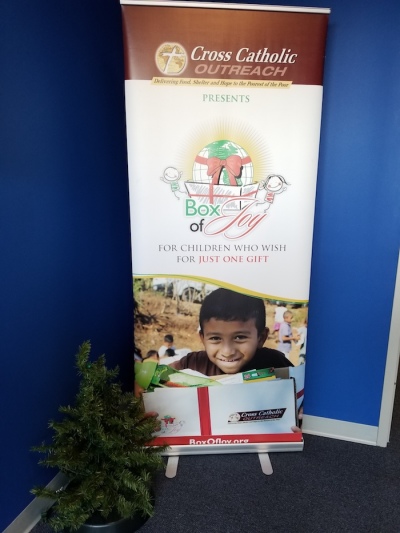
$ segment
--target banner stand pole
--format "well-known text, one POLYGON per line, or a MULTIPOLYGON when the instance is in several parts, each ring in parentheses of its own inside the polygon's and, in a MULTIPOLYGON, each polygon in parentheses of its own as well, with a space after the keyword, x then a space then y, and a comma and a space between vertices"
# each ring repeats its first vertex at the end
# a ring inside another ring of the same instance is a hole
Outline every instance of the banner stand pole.
MULTIPOLYGON (((165 474, 166 477, 171 479, 176 477, 179 459, 179 456, 169 456, 168 459, 165 474)), ((268 453, 258 453, 259 458, 262 471, 265 475, 273 475, 273 470, 269 455, 268 453)))

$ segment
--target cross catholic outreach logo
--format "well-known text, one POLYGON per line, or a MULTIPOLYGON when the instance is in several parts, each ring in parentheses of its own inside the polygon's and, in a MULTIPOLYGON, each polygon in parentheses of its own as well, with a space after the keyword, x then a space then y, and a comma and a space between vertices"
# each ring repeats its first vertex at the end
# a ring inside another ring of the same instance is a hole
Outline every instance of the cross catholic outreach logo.
POLYGON ((258 422, 273 421, 282 419, 283 415, 285 414, 286 408, 282 407, 283 408, 265 409, 267 410, 250 411, 236 412, 229 415, 228 420, 228 424, 232 424, 254 422, 258 422))
POLYGON ((163 43, 157 50, 155 56, 155 62, 157 67, 162 74, 169 75, 179 75, 185 70, 187 63, 187 55, 183 46, 177 43, 163 43))
MULTIPOLYGON (((195 63, 194 73, 198 75, 222 75, 257 76, 265 77, 274 76, 284 77, 287 73, 288 66, 296 63, 298 55, 289 48, 281 48, 280 50, 271 52, 267 47, 254 51, 249 47, 242 47, 236 51, 228 50, 207 50, 206 46, 196 45, 191 52, 189 59, 195 63)), ((155 54, 155 62, 158 69, 162 74, 172 76, 182 74, 188 63, 189 56, 181 44, 174 42, 168 42, 160 45, 155 54)))

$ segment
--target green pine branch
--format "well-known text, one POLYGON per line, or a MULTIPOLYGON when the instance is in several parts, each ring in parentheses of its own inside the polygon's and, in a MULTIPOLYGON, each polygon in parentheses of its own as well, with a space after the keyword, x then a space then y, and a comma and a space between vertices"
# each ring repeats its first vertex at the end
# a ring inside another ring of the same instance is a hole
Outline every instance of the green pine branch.
POLYGON ((118 367, 110 370, 106 366, 105 356, 101 355, 96 361, 90 361, 91 344, 87 341, 80 346, 75 359, 80 383, 74 405, 61 406, 58 411, 64 416, 61 421, 50 420, 49 425, 53 435, 51 444, 42 443, 32 449, 44 455, 38 462, 44 466, 57 468, 68 477, 69 483, 63 491, 54 491, 45 487, 34 487, 31 492, 37 496, 55 500, 54 505, 44 518, 56 532, 66 528, 75 530, 96 512, 106 518, 111 515, 121 517, 130 517, 138 512, 145 516, 151 516, 153 508, 151 483, 156 471, 164 466, 160 452, 167 448, 149 446, 158 423, 154 417, 144 417, 142 402, 131 393, 123 392, 120 384, 116 382, 119 372, 118 367))

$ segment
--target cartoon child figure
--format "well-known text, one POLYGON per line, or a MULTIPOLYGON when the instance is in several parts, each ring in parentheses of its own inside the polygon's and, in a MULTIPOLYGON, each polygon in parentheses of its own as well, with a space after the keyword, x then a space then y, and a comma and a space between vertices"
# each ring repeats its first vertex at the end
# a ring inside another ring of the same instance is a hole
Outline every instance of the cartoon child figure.
POLYGON ((275 194, 279 194, 283 192, 287 189, 286 185, 290 185, 286 181, 284 177, 280 175, 272 174, 274 175, 269 175, 266 179, 259 183, 259 186, 256 197, 261 200, 271 203, 273 203, 274 197, 275 194))
POLYGON ((179 172, 176 168, 172 167, 167 167, 164 171, 163 177, 159 178, 164 182, 170 185, 171 190, 174 195, 177 199, 180 199, 181 195, 186 195, 185 191, 182 191, 179 183, 178 183, 182 175, 182 172, 179 172))
POLYGON ((266 212, 269 208, 272 203, 273 203, 275 194, 279 194, 283 192, 287 189, 288 184, 283 176, 275 174, 270 175, 264 180, 260 182, 256 195, 256 199, 257 201, 252 209, 252 212, 266 212))

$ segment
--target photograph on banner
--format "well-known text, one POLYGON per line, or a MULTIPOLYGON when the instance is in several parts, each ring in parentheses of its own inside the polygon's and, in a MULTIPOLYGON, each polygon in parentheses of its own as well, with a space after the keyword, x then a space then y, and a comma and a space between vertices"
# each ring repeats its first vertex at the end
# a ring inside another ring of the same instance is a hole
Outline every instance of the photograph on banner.
MULTIPOLYGON (((199 332, 200 328, 199 317, 204 298, 219 286, 191 278, 172 278, 134 277, 135 316, 135 347, 140 350, 141 355, 144 359, 149 351, 157 351, 159 358, 167 365, 190 353, 204 349, 199 332)), ((263 299, 266 319, 264 326, 269 330, 263 346, 282 351, 294 366, 305 363, 308 313, 308 302, 303 302, 263 299), (294 337, 288 341, 285 337, 294 337)))
POLYGON ((298 425, 298 413, 303 402, 306 337, 303 325, 307 322, 307 307, 305 303, 268 301, 234 290, 215 286, 190 279, 158 278, 135 278, 135 343, 138 359, 135 365, 135 394, 143 394, 146 411, 157 412, 161 423, 157 438, 167 438, 170 444, 189 444, 195 439, 214 438, 229 435, 241 436, 247 443, 254 442, 254 435, 268 441, 270 435, 294 433, 298 425), (291 326, 294 317, 299 327, 291 326), (202 389, 198 395, 194 390, 202 389))

